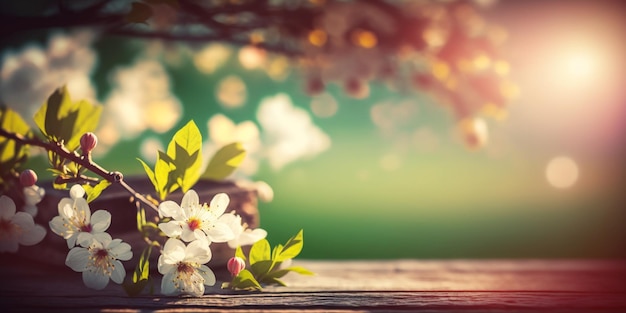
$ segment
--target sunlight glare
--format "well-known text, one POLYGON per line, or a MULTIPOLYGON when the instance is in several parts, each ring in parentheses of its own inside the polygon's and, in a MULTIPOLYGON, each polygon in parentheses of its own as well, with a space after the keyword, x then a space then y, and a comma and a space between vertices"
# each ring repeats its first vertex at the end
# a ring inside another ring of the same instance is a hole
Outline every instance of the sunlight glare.
POLYGON ((561 157, 556 157, 550 160, 546 168, 546 177, 549 184, 555 188, 564 189, 571 187, 577 182, 579 175, 579 169, 577 163, 572 159, 568 157, 560 156, 561 157))

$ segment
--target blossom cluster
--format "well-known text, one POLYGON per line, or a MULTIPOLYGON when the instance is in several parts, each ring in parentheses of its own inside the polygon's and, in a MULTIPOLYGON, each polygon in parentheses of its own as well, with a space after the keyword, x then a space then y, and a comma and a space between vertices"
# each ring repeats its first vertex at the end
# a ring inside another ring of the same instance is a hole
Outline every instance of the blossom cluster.
POLYGON ((53 218, 49 223, 50 229, 56 234, 66 239, 67 245, 70 250, 64 263, 76 272, 82 272, 83 281, 87 287, 99 290, 105 288, 111 279, 118 284, 122 283, 126 275, 124 267, 120 261, 126 261, 131 259, 133 254, 130 245, 119 239, 113 239, 106 231, 111 223, 111 214, 105 210, 98 210, 92 214, 88 203, 85 197, 85 191, 81 185, 74 185, 70 190, 70 198, 62 198, 58 204, 59 215, 53 218))
POLYGON ((200 203, 198 195, 194 190, 189 190, 184 195, 180 205, 170 200, 162 202, 159 206, 159 214, 163 217, 171 219, 169 221, 160 223, 158 227, 168 238, 162 250, 158 262, 158 272, 164 275, 161 284, 161 292, 165 294, 187 294, 197 296, 204 294, 205 286, 213 286, 215 282, 215 275, 205 264, 209 262, 211 258, 210 243, 227 242, 231 248, 252 244, 266 237, 267 233, 264 229, 250 229, 242 222, 241 217, 233 212, 225 213, 230 200, 227 194, 221 193, 214 196, 209 205, 200 203))
POLYGON ((20 176, 20 182, 23 187, 23 193, 24 205, 21 211, 17 212, 17 207, 13 199, 5 195, 0 196, 0 252, 10 252, 14 253, 18 251, 19 245, 30 246, 34 245, 42 241, 46 234, 46 230, 40 225, 34 223, 34 218, 37 214, 38 210, 36 205, 40 202, 45 194, 45 190, 36 185, 37 177, 33 170, 24 170, 20 176))

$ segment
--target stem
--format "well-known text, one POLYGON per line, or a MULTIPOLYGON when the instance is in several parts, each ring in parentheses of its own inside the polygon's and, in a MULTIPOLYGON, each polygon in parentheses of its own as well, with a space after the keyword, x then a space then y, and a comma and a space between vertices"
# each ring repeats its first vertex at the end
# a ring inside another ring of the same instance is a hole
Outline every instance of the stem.
MULTIPOLYGON (((41 147, 42 148, 48 151, 53 151, 64 158, 74 162, 89 170, 95 174, 112 183, 116 183, 123 187, 136 201, 140 202, 158 212, 157 206, 152 202, 147 199, 141 194, 137 192, 124 181, 122 173, 115 171, 108 171, 96 163, 91 160, 91 158, 80 155, 78 153, 67 150, 62 143, 55 143, 45 142, 36 138, 28 138, 20 134, 14 133, 1 128, 0 129, 0 136, 15 140, 23 144, 41 147)), ((79 179, 90 179, 86 177, 78 177, 79 179)))

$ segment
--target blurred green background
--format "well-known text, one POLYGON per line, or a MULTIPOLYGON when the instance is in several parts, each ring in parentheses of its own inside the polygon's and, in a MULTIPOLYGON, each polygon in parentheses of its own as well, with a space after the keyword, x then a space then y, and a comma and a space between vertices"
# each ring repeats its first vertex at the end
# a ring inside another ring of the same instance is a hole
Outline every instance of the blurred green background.
MULTIPOLYGON (((511 103, 508 120, 500 121, 487 119, 490 135, 488 147, 475 151, 465 148, 456 128, 456 122, 449 110, 423 93, 404 93, 390 89, 383 83, 371 83, 369 98, 352 99, 338 86, 330 85, 326 91, 337 101, 336 113, 326 117, 314 114, 310 97, 303 90, 304 77, 295 69, 282 79, 273 79, 263 70, 244 68, 234 52, 210 75, 197 69, 193 57, 171 47, 177 62, 168 62, 166 52, 158 56, 169 78, 171 92, 182 105, 182 112, 171 130, 161 133, 146 129, 133 139, 121 140, 104 155, 94 157, 104 168, 122 171, 125 175, 142 174, 141 165, 133 159, 142 157, 141 146, 146 139, 158 138, 164 146, 176 130, 192 119, 198 124, 204 138, 210 136, 205 123, 218 112, 238 123, 248 120, 255 121, 259 103, 266 97, 285 92, 296 106, 308 112, 313 121, 331 140, 331 146, 313 157, 300 159, 279 169, 272 168, 264 158, 260 160, 258 171, 249 178, 267 182, 274 190, 274 201, 260 204, 262 228, 268 230, 270 243, 283 242, 301 228, 305 230, 306 245, 301 257, 313 259, 460 258, 602 258, 625 257, 626 219, 624 151, 626 127, 625 98, 620 90, 624 80, 624 48, 617 38, 624 38, 623 17, 606 4, 587 7, 579 2, 575 5, 539 4, 536 0, 523 4, 495 6, 491 17, 509 30, 509 51, 513 77, 520 86, 523 95, 511 103), (579 170, 578 178, 570 188, 554 188, 546 178, 546 165, 560 154, 575 160, 579 170), (599 60, 580 81, 568 81, 573 76, 555 60, 567 58, 570 51, 587 51, 585 46, 602 51, 589 57, 599 60), (244 105, 234 108, 218 104, 216 87, 227 75, 238 75, 246 85, 244 105), (393 132, 383 132, 373 117, 373 108, 383 102, 392 103, 385 108, 401 107, 408 100, 411 110, 392 117, 393 132), (562 48, 564 54, 554 47, 580 42, 581 49, 562 48), (586 22, 575 22, 584 11, 586 22), (394 121, 406 114, 411 120, 394 121)), ((146 42, 135 40, 104 37, 95 40, 92 47, 98 59, 90 75, 97 99, 104 102, 115 87, 112 72, 119 67, 128 67, 145 57, 146 42)), ((5 44, 14 51, 20 47, 16 41, 5 44)), ((43 36, 34 41, 45 46, 48 36, 43 36)), ((41 167, 42 159, 34 159, 31 167, 41 167)))

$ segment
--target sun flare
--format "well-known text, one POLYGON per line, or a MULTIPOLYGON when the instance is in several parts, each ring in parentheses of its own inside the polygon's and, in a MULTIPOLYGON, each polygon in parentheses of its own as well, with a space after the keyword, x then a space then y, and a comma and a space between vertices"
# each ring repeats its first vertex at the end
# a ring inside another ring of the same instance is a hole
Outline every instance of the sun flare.
POLYGON ((549 184, 555 188, 564 189, 572 187, 578 180, 579 176, 579 169, 577 163, 572 159, 568 157, 560 156, 561 157, 556 157, 550 160, 546 168, 546 177, 549 184))

